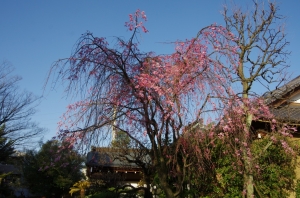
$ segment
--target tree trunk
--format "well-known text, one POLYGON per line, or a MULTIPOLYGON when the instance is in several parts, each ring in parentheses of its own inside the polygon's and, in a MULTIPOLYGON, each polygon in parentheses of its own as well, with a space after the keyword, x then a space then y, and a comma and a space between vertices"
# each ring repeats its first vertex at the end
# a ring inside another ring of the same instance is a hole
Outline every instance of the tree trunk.
POLYGON ((144 198, 152 198, 153 196, 150 190, 151 181, 151 177, 149 173, 149 171, 148 173, 146 169, 144 172, 144 174, 145 182, 147 186, 146 187, 144 190, 144 198))
POLYGON ((244 181, 246 185, 246 190, 247 198, 253 198, 254 196, 254 188, 253 179, 253 175, 248 173, 247 172, 244 178, 245 181, 244 181))
MULTIPOLYGON (((165 192, 166 198, 173 198, 175 197, 173 192, 168 182, 168 176, 167 169, 162 167, 158 170, 159 177, 160 183, 160 184, 164 192, 165 192)), ((162 164, 161 166, 163 166, 162 164)))
POLYGON ((175 197, 174 194, 171 189, 170 186, 166 181, 166 180, 162 181, 160 183, 162 187, 164 192, 165 192, 166 198, 174 198, 175 197))
MULTIPOLYGON (((246 192, 247 198, 253 198, 254 196, 254 186, 252 169, 253 167, 251 160, 247 154, 247 151, 245 147, 244 150, 244 161, 245 165, 244 182, 244 187, 246 188, 246 192)), ((249 142, 251 138, 251 133, 250 129, 252 122, 252 114, 248 114, 246 117, 246 122, 247 130, 245 133, 245 142, 249 142)))
MULTIPOLYGON (((247 153, 247 148, 244 147, 243 150, 243 157, 245 169, 244 178, 244 187, 246 191, 246 197, 249 198, 253 198, 254 196, 254 186, 252 169, 253 167, 252 162, 250 158, 247 153)), ((251 139, 251 130, 250 130, 252 122, 253 117, 252 113, 250 113, 248 108, 245 106, 244 105, 246 116, 245 120, 246 124, 246 130, 244 133, 244 140, 246 143, 250 143, 251 139)), ((249 100, 248 94, 249 86, 245 81, 243 84, 243 99, 249 100)))
POLYGON ((85 197, 85 191, 86 190, 82 189, 80 191, 80 197, 83 198, 85 197))
POLYGON ((152 198, 153 197, 152 193, 151 193, 149 188, 145 188, 144 193, 144 198, 152 198))
POLYGON ((244 164, 245 168, 244 177, 244 187, 246 191, 246 197, 249 198, 254 198, 254 185, 253 178, 252 167, 251 158, 250 160, 248 155, 247 157, 247 153, 245 147, 244 149, 244 164))

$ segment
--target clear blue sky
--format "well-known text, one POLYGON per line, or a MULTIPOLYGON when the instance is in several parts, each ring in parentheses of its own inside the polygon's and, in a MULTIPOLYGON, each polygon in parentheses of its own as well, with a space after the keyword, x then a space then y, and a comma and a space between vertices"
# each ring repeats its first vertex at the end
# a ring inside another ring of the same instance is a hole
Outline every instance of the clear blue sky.
MULTIPOLYGON (((181 40, 195 36, 200 29, 213 23, 223 24, 223 19, 220 12, 225 1, 221 0, 127 0, 54 0, 49 1, 29 0, 0 0, 0 62, 7 59, 15 68, 14 73, 23 77, 21 84, 22 88, 32 92, 38 96, 44 95, 37 109, 37 114, 32 118, 42 126, 49 129, 44 139, 49 139, 56 134, 57 124, 69 101, 65 99, 65 94, 60 84, 52 90, 50 83, 43 94, 43 86, 52 63, 58 59, 68 57, 71 53, 73 47, 80 35, 88 30, 96 36, 111 38, 115 36, 126 38, 129 34, 124 27, 124 22, 128 20, 128 14, 133 12, 137 9, 144 10, 148 18, 146 26, 150 32, 142 35, 141 39, 144 51, 153 51, 158 54, 171 52, 171 48, 163 42, 181 40)), ((288 34, 288 39, 291 43, 288 49, 293 52, 290 57, 290 71, 294 77, 300 74, 299 66, 300 56, 300 0, 280 0, 281 14, 287 16, 286 23, 286 30, 288 34)), ((236 0, 240 4, 251 4, 252 0, 236 0)))

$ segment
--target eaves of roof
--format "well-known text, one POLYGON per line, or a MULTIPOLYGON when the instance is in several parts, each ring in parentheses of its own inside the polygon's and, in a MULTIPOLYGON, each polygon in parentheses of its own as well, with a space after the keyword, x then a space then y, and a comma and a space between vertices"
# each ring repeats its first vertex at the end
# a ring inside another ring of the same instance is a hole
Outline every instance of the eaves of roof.
POLYGON ((283 122, 283 123, 296 124, 296 125, 300 124, 300 105, 297 105, 290 99, 299 94, 300 94, 300 75, 298 76, 282 86, 270 92, 265 93, 263 96, 265 99, 266 104, 269 106, 270 110, 274 115, 277 120, 283 122))
POLYGON ((299 86, 300 89, 300 75, 298 76, 282 86, 270 92, 266 92, 263 96, 264 97, 267 104, 270 105, 275 102, 279 100, 286 99, 290 94, 290 93, 295 91, 299 86))
POLYGON ((22 174, 19 172, 21 171, 17 169, 14 165, 6 164, 0 164, 0 173, 10 173, 14 174, 18 175, 16 174, 22 174))

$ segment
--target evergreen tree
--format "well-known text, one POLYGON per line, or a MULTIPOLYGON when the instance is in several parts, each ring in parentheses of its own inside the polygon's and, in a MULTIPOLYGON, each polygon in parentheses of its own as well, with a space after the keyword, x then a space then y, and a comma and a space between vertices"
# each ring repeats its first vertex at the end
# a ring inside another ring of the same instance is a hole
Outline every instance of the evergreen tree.
POLYGON ((14 141, 10 139, 5 136, 5 125, 2 125, 0 128, 0 162, 3 162, 7 160, 9 156, 11 156, 14 152, 14 146, 13 148, 14 141))
POLYGON ((70 187, 76 182, 77 182, 83 178, 83 174, 81 171, 84 159, 75 151, 67 147, 67 143, 63 142, 63 143, 56 141, 47 141, 41 148, 38 152, 33 150, 28 151, 25 157, 23 170, 25 179, 28 186, 29 190, 33 193, 41 194, 47 196, 61 196, 68 193, 70 187))

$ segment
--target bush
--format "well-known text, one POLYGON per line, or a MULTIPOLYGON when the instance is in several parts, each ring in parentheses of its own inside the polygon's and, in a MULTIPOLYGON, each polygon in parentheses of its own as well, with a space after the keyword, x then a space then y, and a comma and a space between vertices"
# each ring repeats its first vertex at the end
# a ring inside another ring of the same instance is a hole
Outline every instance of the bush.
POLYGON ((106 190, 108 191, 100 192, 99 193, 89 196, 89 198, 114 198, 118 197, 117 193, 110 191, 106 190))

